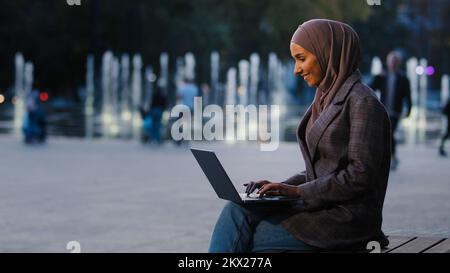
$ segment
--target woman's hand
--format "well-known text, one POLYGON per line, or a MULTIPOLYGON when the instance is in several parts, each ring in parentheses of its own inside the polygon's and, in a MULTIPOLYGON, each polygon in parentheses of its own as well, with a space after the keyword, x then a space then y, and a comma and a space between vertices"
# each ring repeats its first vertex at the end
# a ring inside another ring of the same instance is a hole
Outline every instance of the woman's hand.
POLYGON ((270 183, 274 183, 267 180, 261 180, 259 181, 255 181, 257 182, 252 181, 248 183, 242 184, 247 187, 246 188, 245 192, 247 195, 248 196, 252 193, 257 189, 259 189, 264 185, 270 183))
POLYGON ((273 183, 269 182, 262 185, 257 193, 258 194, 260 194, 260 198, 261 197, 265 195, 281 195, 292 198, 298 198, 300 194, 299 193, 299 188, 298 186, 290 185, 282 183, 273 183))

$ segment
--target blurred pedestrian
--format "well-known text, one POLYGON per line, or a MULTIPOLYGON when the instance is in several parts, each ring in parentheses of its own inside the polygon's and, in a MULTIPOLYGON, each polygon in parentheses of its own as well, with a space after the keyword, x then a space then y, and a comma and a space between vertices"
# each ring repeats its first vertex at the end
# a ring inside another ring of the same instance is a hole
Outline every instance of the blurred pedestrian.
MULTIPOLYGON (((194 112, 194 98, 199 95, 199 89, 192 78, 185 78, 183 83, 177 91, 177 99, 178 103, 186 106, 190 109, 191 116, 190 120, 192 121, 192 116, 194 112)), ((192 128, 191 124, 185 124, 183 127, 184 130, 190 130, 192 134, 192 128)), ((175 142, 177 145, 181 145, 183 142, 183 138, 182 140, 176 141, 175 142)), ((178 118, 178 119, 182 117, 182 113, 181 112, 178 118)))
POLYGON ((177 91, 177 98, 181 104, 188 106, 191 112, 192 113, 193 113, 194 107, 194 98, 199 95, 199 90, 193 79, 187 78, 186 78, 181 86, 177 91))
POLYGON ((158 85, 153 93, 148 111, 145 111, 142 107, 139 109, 143 120, 143 135, 142 140, 143 142, 152 141, 156 142, 158 144, 162 144, 161 132, 162 118, 163 114, 167 107, 167 97, 162 90, 158 85))
POLYGON ((409 116, 412 107, 410 85, 409 81, 403 72, 400 71, 401 57, 397 51, 391 51, 387 56, 386 60, 387 70, 382 73, 382 74, 375 76, 370 86, 376 91, 377 89, 380 93, 380 99, 388 112, 391 123, 391 132, 392 136, 391 139, 392 143, 391 148, 391 167, 394 171, 399 163, 396 151, 396 145, 395 132, 402 116, 403 104, 406 103, 407 109, 405 117, 409 116))
POLYGON ((152 121, 151 131, 150 135, 152 140, 153 140, 158 144, 162 144, 161 133, 162 116, 167 107, 168 102, 167 101, 167 96, 163 92, 159 86, 157 86, 153 94, 151 103, 150 108, 150 117, 152 121))
POLYGON ((39 92, 34 90, 27 96, 26 105, 27 112, 23 124, 22 130, 24 134, 24 140, 26 144, 37 143, 41 143, 45 142, 47 134, 46 129, 46 120, 45 115, 41 107, 39 100, 39 92))

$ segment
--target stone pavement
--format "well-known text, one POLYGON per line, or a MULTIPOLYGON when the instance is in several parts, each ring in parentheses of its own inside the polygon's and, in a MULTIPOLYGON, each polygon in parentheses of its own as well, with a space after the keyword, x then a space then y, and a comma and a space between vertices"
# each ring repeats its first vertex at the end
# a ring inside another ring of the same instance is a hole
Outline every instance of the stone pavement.
MULTIPOLYGON (((162 147, 144 146, 134 141, 108 140, 97 140, 91 141, 74 138, 51 138, 48 144, 43 146, 24 146, 18 138, 2 134, 0 143, 0 252, 68 252, 65 245, 70 241, 80 241, 82 252, 203 252, 207 251, 210 235, 219 213, 225 202, 217 197, 187 147, 175 147, 169 142, 162 147)), ((435 145, 414 147, 399 145, 400 164, 397 171, 391 173, 385 204, 383 230, 388 234, 405 235, 450 236, 450 159, 438 158, 435 145)), ((197 143, 192 145, 214 150, 238 188, 245 181, 257 179, 282 180, 305 167, 296 143, 282 143, 276 152, 260 152, 258 144, 197 143)))

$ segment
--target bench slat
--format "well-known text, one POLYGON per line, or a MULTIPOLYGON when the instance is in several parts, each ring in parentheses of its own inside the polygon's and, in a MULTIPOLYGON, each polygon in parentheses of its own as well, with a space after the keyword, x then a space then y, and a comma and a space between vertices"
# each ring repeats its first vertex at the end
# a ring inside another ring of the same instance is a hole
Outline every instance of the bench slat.
POLYGON ((391 251, 387 251, 390 253, 419 253, 423 251, 433 245, 443 240, 443 238, 423 237, 419 237, 391 251))
POLYGON ((389 244, 387 247, 387 248, 382 249, 381 252, 383 253, 391 251, 410 241, 415 239, 417 237, 409 236, 388 236, 389 244))
POLYGON ((425 251, 424 253, 450 253, 450 239, 445 239, 447 240, 443 241, 440 243, 425 251))

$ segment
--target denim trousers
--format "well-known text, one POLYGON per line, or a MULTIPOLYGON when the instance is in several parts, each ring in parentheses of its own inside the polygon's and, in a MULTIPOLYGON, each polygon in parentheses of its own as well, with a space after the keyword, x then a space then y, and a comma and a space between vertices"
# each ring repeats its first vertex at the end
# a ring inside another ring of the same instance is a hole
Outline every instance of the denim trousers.
POLYGON ((216 224, 213 232, 209 249, 209 253, 231 253, 254 252, 263 252, 269 250, 280 250, 313 251, 316 249, 299 240, 292 235, 283 227, 281 223, 285 218, 289 216, 283 206, 278 204, 262 204, 244 205, 228 202, 223 209, 216 224))

